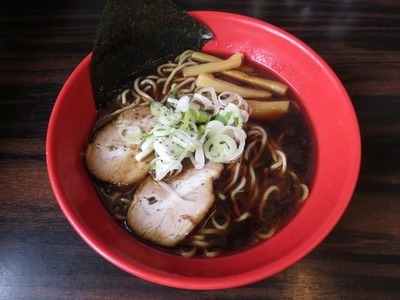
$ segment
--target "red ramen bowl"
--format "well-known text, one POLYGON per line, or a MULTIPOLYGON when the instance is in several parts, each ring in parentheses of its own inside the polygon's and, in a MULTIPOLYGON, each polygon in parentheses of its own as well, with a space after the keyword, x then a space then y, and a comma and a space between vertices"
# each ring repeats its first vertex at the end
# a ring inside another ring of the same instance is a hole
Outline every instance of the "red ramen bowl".
POLYGON ((264 22, 240 15, 217 12, 191 12, 190 14, 204 23, 214 32, 215 38, 205 45, 203 51, 223 54, 243 52, 249 60, 257 63, 289 86, 302 105, 312 128, 316 146, 315 169, 309 197, 301 209, 285 227, 269 240, 249 249, 239 253, 212 259, 184 258, 155 249, 135 239, 115 222, 99 198, 86 171, 81 155, 93 126, 96 114, 92 93, 89 70, 91 55, 87 56, 74 71, 63 87, 56 101, 49 123, 46 146, 48 171, 52 187, 58 203, 69 222, 83 240, 99 254, 113 264, 131 274, 152 282, 172 287, 201 290, 230 288, 249 284, 272 276, 294 264, 315 248, 330 232, 341 217, 349 203, 358 177, 361 152, 359 130, 354 110, 345 89, 328 65, 311 49, 301 41, 284 31, 264 22))

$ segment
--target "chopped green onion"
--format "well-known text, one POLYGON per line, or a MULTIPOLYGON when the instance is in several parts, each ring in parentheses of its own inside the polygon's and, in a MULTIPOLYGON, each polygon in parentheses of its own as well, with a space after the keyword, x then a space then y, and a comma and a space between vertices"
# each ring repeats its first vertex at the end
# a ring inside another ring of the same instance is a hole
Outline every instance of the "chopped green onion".
POLYGON ((160 102, 155 101, 150 104, 150 110, 151 114, 157 117, 160 116, 165 108, 160 102))
POLYGON ((213 88, 205 88, 192 95, 185 95, 177 99, 178 91, 174 90, 165 105, 159 102, 151 102, 149 111, 155 116, 157 123, 150 132, 143 133, 132 129, 120 128, 122 140, 141 143, 141 152, 135 156, 137 160, 142 160, 154 152, 154 157, 151 163, 151 169, 154 170, 156 180, 160 180, 173 172, 180 172, 183 168, 182 159, 189 158, 195 168, 201 169, 207 159, 212 162, 229 163, 239 158, 243 151, 246 137, 246 133, 242 130, 243 122, 246 122, 248 117, 247 104, 239 95, 232 93, 225 93, 223 99, 218 98, 213 88))
POLYGON ((118 128, 118 133, 122 141, 128 144, 139 144, 142 142, 143 138, 142 132, 139 126, 133 125, 124 124, 120 124, 116 127, 118 128))
POLYGON ((186 111, 184 115, 183 122, 183 123, 180 127, 181 130, 186 131, 187 128, 190 121, 192 115, 191 115, 190 111, 186 111))
POLYGON ((176 99, 177 99, 177 94, 178 96, 179 88, 178 90, 177 88, 173 90, 171 94, 171 98, 176 99))
POLYGON ((231 137, 226 134, 221 134, 214 137, 207 140, 207 141, 204 145, 204 151, 206 158, 212 162, 216 162, 225 163, 229 162, 237 150, 237 145, 235 140, 231 137))
POLYGON ((199 112, 198 110, 198 115, 196 120, 197 120, 198 123, 206 123, 211 119, 211 115, 208 113, 204 111, 200 110, 199 112))
POLYGON ((221 112, 215 117, 215 119, 223 123, 224 125, 228 125, 231 117, 232 116, 232 112, 230 111, 226 112, 225 114, 221 112))

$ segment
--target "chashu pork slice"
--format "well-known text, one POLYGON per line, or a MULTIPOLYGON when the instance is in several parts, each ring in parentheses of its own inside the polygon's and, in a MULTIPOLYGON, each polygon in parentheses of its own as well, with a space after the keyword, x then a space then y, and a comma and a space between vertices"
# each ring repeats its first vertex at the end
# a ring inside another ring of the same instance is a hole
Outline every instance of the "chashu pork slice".
POLYGON ((128 125, 136 125, 143 131, 149 131, 154 127, 156 120, 150 112, 149 106, 141 106, 136 108, 124 111, 113 121, 100 129, 96 132, 90 144, 88 145, 84 154, 87 167, 90 173, 100 180, 116 184, 128 185, 133 184, 145 178, 149 171, 150 165, 151 157, 142 161, 136 161, 135 156, 142 151, 137 145, 128 144, 122 140, 118 131, 119 126, 128 125))
POLYGON ((214 180, 219 178, 223 170, 223 164, 207 162, 202 169, 196 169, 192 166, 185 169, 177 176, 171 179, 163 181, 156 181, 150 176, 143 181, 139 186, 135 194, 128 213, 127 220, 129 226, 136 234, 161 246, 173 247, 181 242, 195 227, 201 223, 215 203, 214 186, 214 180))

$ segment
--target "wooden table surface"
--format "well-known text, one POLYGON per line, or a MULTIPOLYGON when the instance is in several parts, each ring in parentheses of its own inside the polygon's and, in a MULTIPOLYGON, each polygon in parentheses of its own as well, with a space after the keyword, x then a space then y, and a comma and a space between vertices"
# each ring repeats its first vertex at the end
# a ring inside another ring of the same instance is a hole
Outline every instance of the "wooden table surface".
POLYGON ((105 0, 90 1, 64 0, 53 1, 3 0, 0 5, 0 299, 291 299, 400 299, 400 2, 396 0, 388 1, 361 0, 314 1, 240 0, 233 1, 181 0, 176 2, 186 10, 212 10, 232 12, 255 17, 282 28, 301 39, 321 55, 337 74, 348 91, 358 117, 362 138, 363 156, 359 180, 350 204, 343 217, 328 237, 313 251, 298 263, 274 277, 243 287, 219 291, 189 291, 160 286, 135 277, 119 269, 102 258, 84 243, 66 220, 57 204, 49 183, 45 161, 45 139, 49 117, 57 95, 66 79, 81 60, 89 53, 105 0))

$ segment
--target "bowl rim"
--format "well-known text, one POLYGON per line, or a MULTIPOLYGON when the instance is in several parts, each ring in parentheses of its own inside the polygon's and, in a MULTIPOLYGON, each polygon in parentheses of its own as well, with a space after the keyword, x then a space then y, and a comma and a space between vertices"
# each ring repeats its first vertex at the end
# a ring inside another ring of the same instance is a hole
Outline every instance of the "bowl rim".
POLYGON ((342 98, 346 100, 347 110, 351 114, 352 124, 355 133, 353 148, 353 161, 352 176, 349 180, 350 182, 340 206, 336 207, 335 215, 329 218, 322 227, 317 229, 313 237, 308 244, 303 244, 301 249, 297 249, 295 254, 290 255, 290 259, 266 267, 262 267, 244 274, 236 274, 231 276, 202 278, 185 277, 162 273, 139 266, 129 265, 97 241, 86 228, 82 227, 79 220, 75 218, 71 208, 63 201, 64 195, 61 188, 61 182, 57 175, 53 147, 54 137, 56 133, 54 125, 57 121, 57 115, 61 113, 62 105, 62 99, 65 93, 72 85, 75 77, 90 63, 91 54, 87 55, 75 69, 64 84, 57 98, 50 117, 46 139, 46 162, 51 185, 57 201, 66 218, 81 238, 100 255, 113 264, 129 273, 154 283, 177 288, 203 290, 232 288, 249 284, 272 276, 286 269, 297 262, 319 245, 338 223, 350 201, 356 185, 360 169, 361 157, 361 142, 356 114, 349 98, 342 84, 336 75, 326 62, 312 49, 298 38, 284 30, 264 21, 238 14, 213 11, 190 11, 189 14, 196 18, 217 17, 223 19, 228 18, 266 29, 271 33, 295 45, 305 53, 316 64, 325 71, 331 82, 340 93, 342 98))

